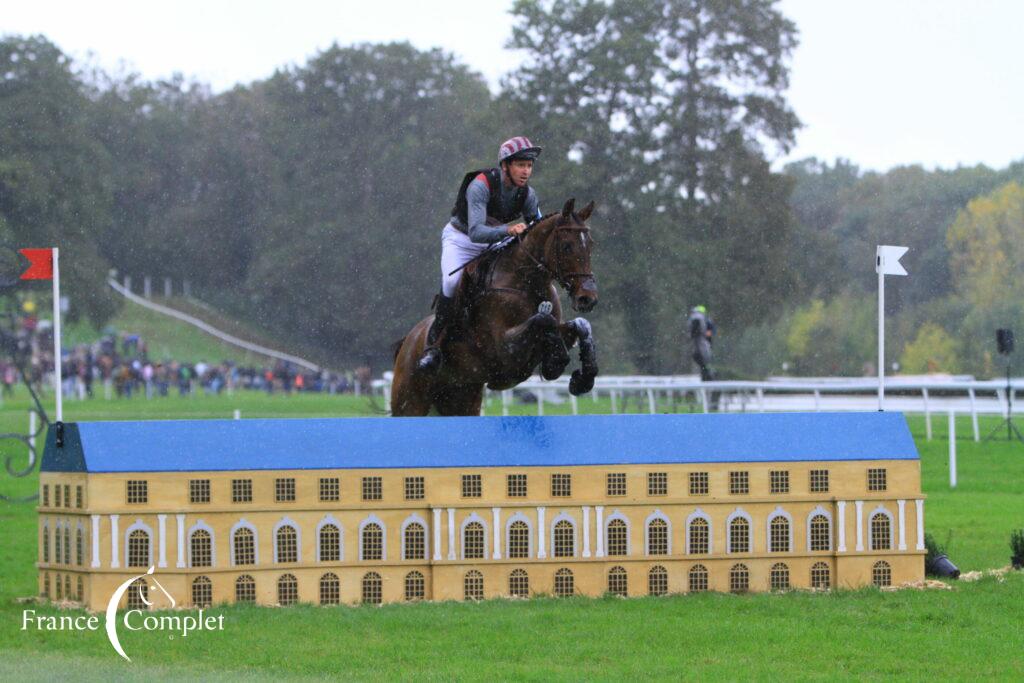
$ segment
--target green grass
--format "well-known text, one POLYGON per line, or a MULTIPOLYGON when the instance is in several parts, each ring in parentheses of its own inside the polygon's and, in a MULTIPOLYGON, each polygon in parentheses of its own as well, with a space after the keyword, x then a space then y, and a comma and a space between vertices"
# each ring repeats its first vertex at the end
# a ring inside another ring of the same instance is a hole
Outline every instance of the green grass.
MULTIPOLYGON (((670 596, 666 598, 534 600, 324 608, 303 605, 291 608, 216 607, 225 617, 225 630, 168 639, 165 634, 121 632, 122 643, 134 661, 128 665, 113 653, 102 632, 20 632, 22 605, 14 600, 35 593, 35 512, 31 505, 0 503, 0 676, 5 680, 39 680, 72 675, 77 679, 272 679, 335 678, 373 680, 402 678, 568 680, 604 679, 969 678, 1020 679, 1024 674, 1024 631, 1019 623, 1024 596, 1024 574, 953 583, 950 591, 837 591, 827 594, 670 596)), ((1006 566, 1010 530, 1024 525, 1024 444, 972 442, 967 418, 958 423, 959 487, 948 488, 946 421, 936 421, 935 440, 925 441, 923 417, 909 419, 921 454, 927 530, 946 545, 951 558, 965 571, 1006 566)), ((229 417, 236 407, 245 417, 373 415, 373 406, 364 398, 240 393, 233 396, 66 403, 68 419, 151 419, 229 417)), ((20 394, 0 411, 0 430, 24 429, 27 404, 20 394)), ((0 493, 30 496, 36 489, 37 475, 22 479, 0 478, 0 493)), ((581 410, 608 410, 607 402, 583 399, 581 410)), ((568 412, 568 404, 548 407, 547 414, 568 412)), ((536 406, 518 406, 515 412, 535 414, 536 406)), ((8 441, 0 442, 0 454, 13 454, 8 441)), ((33 606, 42 614, 57 613, 51 606, 33 606)), ((996 422, 982 421, 983 435, 996 422)), ((495 400, 489 414, 501 412, 495 400)))

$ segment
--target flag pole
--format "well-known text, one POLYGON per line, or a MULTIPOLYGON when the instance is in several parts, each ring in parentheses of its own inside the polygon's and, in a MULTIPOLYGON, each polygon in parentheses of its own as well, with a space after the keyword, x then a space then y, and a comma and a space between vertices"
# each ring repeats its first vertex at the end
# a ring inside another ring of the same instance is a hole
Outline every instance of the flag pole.
POLYGON ((62 368, 61 345, 59 272, 59 248, 52 248, 53 284, 53 314, 54 322, 53 327, 55 378, 56 402, 56 418, 55 429, 56 445, 62 448, 64 439, 62 400, 62 368))

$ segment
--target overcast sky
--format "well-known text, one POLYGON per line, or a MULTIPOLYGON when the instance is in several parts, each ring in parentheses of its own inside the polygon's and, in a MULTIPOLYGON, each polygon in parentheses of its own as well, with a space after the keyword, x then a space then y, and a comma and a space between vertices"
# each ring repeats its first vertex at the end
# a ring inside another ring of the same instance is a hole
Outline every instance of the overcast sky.
MULTIPOLYGON (((799 26, 800 44, 792 60, 790 102, 804 124, 791 157, 847 158, 864 168, 883 170, 902 164, 920 163, 930 168, 978 164, 1001 167, 1024 156, 1024 0, 782 0, 780 9, 799 26)), ((521 56, 502 48, 511 31, 510 0, 379 1, 265 0, 93 1, 36 0, 32 2, 7 2, 0 15, 0 33, 43 34, 76 59, 92 61, 108 70, 128 69, 152 80, 180 72, 212 85, 215 91, 269 76, 277 67, 304 63, 310 55, 333 44, 407 40, 419 48, 442 47, 484 75, 495 89, 502 74, 514 68, 521 56)))

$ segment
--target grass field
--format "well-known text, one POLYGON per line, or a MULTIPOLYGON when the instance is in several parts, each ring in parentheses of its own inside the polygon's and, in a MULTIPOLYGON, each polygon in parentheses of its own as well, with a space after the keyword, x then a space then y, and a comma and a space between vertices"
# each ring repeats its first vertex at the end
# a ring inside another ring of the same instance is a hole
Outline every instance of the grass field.
MULTIPOLYGON (((325 608, 307 605, 288 608, 224 607, 225 630, 169 639, 165 634, 122 632, 122 643, 134 660, 130 665, 117 658, 102 632, 21 632, 22 605, 16 599, 35 594, 35 512, 32 504, 0 504, 0 676, 4 680, 37 680, 72 677, 78 680, 169 679, 182 680, 343 678, 361 680, 425 678, 440 679, 610 680, 641 678, 681 679, 974 678, 1021 679, 1024 675, 1024 576, 1018 573, 971 582, 951 582, 952 590, 881 592, 875 590, 837 591, 828 594, 684 595, 656 598, 554 599, 325 608)), ((967 418, 958 424, 959 487, 953 492, 947 484, 945 422, 936 420, 935 441, 925 441, 923 417, 909 419, 921 454, 927 530, 947 546, 950 557, 965 571, 1006 566, 1010 530, 1024 525, 1024 444, 972 442, 967 418)), ((242 394, 234 396, 67 403, 68 420, 229 417, 237 407, 244 417, 373 415, 375 410, 365 398, 242 394)), ((0 409, 0 431, 24 430, 28 403, 20 395, 0 409)), ((36 475, 20 479, 0 478, 0 491, 8 496, 29 495, 36 490, 36 475)), ((581 410, 608 412, 606 402, 580 401, 581 410)), ((0 442, 0 454, 12 454, 12 441, 0 442)), ((548 406, 547 414, 566 412, 569 406, 548 406)), ((535 406, 518 406, 516 412, 534 414, 535 406)), ((57 613, 52 607, 32 606, 42 614, 57 613)))

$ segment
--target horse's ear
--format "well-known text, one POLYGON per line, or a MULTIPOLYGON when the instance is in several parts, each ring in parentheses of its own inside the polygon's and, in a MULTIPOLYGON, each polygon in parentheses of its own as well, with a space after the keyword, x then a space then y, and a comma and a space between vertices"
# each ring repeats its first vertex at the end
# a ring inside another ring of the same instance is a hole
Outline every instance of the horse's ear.
POLYGON ((595 202, 591 201, 582 209, 578 212, 577 216, 580 222, 585 223, 590 217, 595 206, 595 202))
POLYGON ((564 221, 568 221, 571 217, 573 213, 574 209, 574 205, 575 199, 571 197, 565 204, 562 211, 561 216, 564 221))

